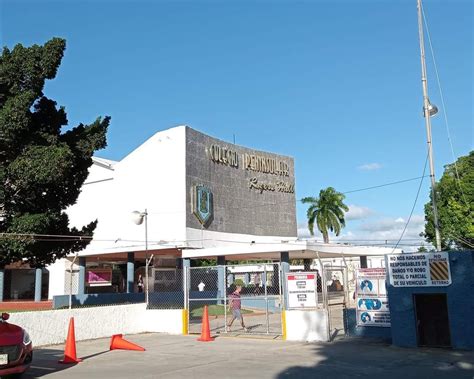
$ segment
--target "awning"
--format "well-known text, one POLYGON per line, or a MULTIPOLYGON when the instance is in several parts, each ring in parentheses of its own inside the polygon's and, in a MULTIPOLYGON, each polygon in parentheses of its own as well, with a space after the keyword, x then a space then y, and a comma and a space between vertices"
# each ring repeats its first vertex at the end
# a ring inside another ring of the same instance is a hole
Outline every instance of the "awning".
POLYGON ((220 256, 225 256, 229 259, 236 260, 270 259, 279 261, 281 252, 288 252, 291 259, 310 259, 325 258, 373 256, 383 256, 389 254, 398 254, 402 253, 402 249, 397 249, 385 247, 362 246, 358 246, 342 244, 327 244, 308 241, 296 241, 285 243, 236 243, 229 246, 214 247, 198 249, 182 249, 182 258, 198 259, 203 258, 211 259, 220 256))

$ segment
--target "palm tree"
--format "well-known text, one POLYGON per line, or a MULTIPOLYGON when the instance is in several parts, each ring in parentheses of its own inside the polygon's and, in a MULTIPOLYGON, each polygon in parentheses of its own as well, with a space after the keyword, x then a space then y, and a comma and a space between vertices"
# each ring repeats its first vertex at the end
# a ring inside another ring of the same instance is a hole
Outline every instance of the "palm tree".
POLYGON ((335 233, 337 237, 344 226, 345 228, 345 214, 349 209, 347 205, 343 203, 345 196, 341 193, 337 192, 334 188, 328 186, 328 188, 321 190, 318 198, 310 197, 306 197, 302 199, 302 204, 311 204, 307 210, 308 226, 311 235, 314 235, 314 226, 315 220, 318 230, 323 234, 324 243, 329 243, 328 230, 335 233))

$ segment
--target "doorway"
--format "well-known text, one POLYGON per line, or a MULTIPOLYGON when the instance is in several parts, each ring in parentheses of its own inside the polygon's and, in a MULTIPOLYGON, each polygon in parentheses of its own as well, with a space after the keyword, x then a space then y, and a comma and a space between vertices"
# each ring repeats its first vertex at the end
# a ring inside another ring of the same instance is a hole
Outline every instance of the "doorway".
POLYGON ((328 327, 329 331, 329 340, 332 341, 345 335, 347 329, 344 320, 344 314, 347 308, 349 298, 348 293, 348 279, 347 268, 344 266, 340 266, 324 265, 322 279, 324 281, 323 292, 324 290, 323 299, 325 296, 328 313, 329 323, 328 327))
POLYGON ((451 347, 450 333, 447 300, 447 294, 413 294, 414 299, 418 346, 423 347, 451 347))

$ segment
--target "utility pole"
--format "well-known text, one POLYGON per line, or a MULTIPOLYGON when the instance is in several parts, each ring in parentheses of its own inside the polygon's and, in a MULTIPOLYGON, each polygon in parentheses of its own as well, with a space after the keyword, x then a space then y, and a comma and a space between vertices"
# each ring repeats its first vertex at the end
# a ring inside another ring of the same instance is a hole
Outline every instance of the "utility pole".
POLYGON ((419 37, 421 61, 422 80, 423 98, 423 108, 427 137, 428 150, 430 169, 430 173, 432 197, 432 205, 435 231, 436 245, 436 251, 441 251, 441 240, 439 228, 438 212, 436 202, 436 186, 432 145, 431 122, 430 118, 438 112, 437 108, 430 103, 428 96, 427 78, 426 69, 425 54, 424 41, 423 26, 422 7, 421 0, 417 0, 418 20, 419 37))

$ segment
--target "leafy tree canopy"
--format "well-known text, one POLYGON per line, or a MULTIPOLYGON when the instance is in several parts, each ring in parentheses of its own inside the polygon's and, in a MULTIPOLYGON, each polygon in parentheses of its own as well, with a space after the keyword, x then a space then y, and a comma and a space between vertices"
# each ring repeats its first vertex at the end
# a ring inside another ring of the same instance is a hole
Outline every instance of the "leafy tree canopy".
POLYGON ((329 244, 329 238, 328 231, 334 232, 337 237, 344 226, 345 228, 345 214, 349 209, 348 207, 343 201, 345 197, 342 193, 338 192, 332 187, 320 190, 319 197, 306 197, 302 199, 302 204, 309 204, 309 207, 307 211, 308 227, 311 235, 314 235, 314 227, 315 221, 319 231, 322 233, 324 242, 329 244))
POLYGON ((215 259, 195 259, 191 260, 191 267, 203 267, 216 266, 217 264, 217 260, 215 259))
POLYGON ((81 250, 88 244, 90 239, 48 238, 31 235, 46 235, 91 236, 96 226, 96 220, 79 229, 70 228, 68 217, 64 210, 75 203, 88 173, 94 151, 106 147, 106 134, 110 118, 98 118, 90 125, 80 125, 63 132, 62 128, 69 124, 64 107, 57 107, 56 102, 43 95, 45 80, 55 78, 67 44, 64 39, 53 38, 42 46, 23 47, 20 43, 11 50, 5 47, 0 58, 0 242, 0 267, 15 261, 25 261, 37 268, 53 262, 69 253, 81 250))
MULTIPOLYGON (((443 249, 456 248, 465 248, 472 249, 474 246, 474 151, 471 151, 467 156, 463 156, 458 159, 455 164, 450 164, 445 166, 445 170, 440 180, 436 186, 436 200, 438 211, 441 239, 443 249)), ((425 204, 425 230, 422 234, 428 242, 435 244, 435 233, 432 208, 432 203, 425 204)))

